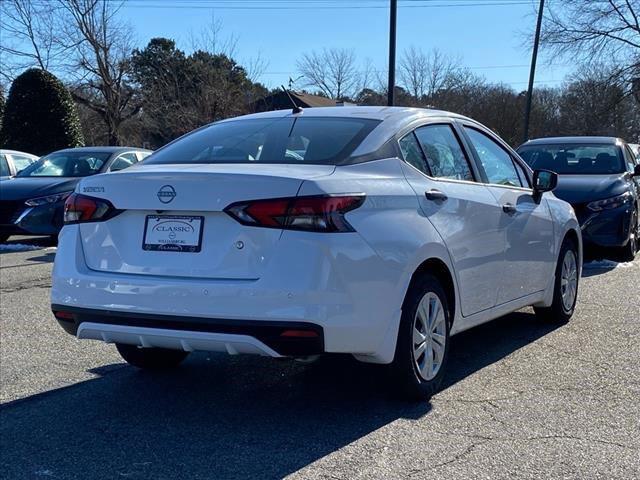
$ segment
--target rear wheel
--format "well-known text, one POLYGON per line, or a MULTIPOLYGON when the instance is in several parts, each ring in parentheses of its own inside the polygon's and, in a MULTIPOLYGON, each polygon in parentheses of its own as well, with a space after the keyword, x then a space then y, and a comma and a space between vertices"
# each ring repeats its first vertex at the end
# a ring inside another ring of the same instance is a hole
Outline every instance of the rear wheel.
POLYGON ((395 355, 392 367, 393 378, 407 398, 414 400, 428 399, 438 391, 444 375, 448 358, 449 341, 450 313, 446 295, 438 279, 430 274, 425 274, 410 288, 402 310, 402 314, 395 355))
POLYGON ((553 301, 551 307, 534 307, 536 315, 544 320, 561 323, 567 323, 572 316, 574 312, 577 299, 579 280, 578 249, 574 242, 570 239, 566 237, 561 248, 555 275, 555 283, 553 301))
POLYGON ((639 248, 640 223, 640 219, 638 217, 638 212, 634 211, 631 219, 630 236, 626 246, 621 249, 621 261, 626 262, 630 262, 634 260, 639 248))
POLYGON ((124 360, 128 363, 138 368, 152 370, 163 370, 173 368, 177 366, 188 356, 189 352, 184 351, 158 348, 142 348, 137 346, 124 344, 116 344, 116 348, 124 360))

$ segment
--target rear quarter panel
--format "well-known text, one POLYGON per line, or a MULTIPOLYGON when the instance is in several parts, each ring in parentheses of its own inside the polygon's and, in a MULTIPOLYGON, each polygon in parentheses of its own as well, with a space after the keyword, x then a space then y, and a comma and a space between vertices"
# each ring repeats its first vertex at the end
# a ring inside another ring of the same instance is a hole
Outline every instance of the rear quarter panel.
MULTIPOLYGON (((366 193, 366 200, 362 206, 346 215, 347 220, 377 255, 384 266, 384 279, 386 295, 382 302, 386 307, 389 324, 387 333, 378 351, 385 359, 385 363, 393 358, 401 308, 412 276, 422 263, 429 259, 439 259, 447 265, 453 277, 455 276, 448 252, 435 228, 422 213, 415 193, 406 180, 399 159, 385 159, 351 166, 339 167, 331 177, 303 182, 299 195, 366 193)), ((371 299, 375 304, 379 299, 371 299)))

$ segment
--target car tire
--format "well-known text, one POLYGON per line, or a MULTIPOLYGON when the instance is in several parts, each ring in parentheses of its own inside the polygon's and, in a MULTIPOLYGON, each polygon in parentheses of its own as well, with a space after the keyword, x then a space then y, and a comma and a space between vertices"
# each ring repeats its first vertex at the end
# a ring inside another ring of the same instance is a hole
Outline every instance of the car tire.
POLYGON ((5 243, 10 237, 10 235, 6 234, 0 234, 0 243, 5 243))
POLYGON ((451 313, 446 294, 439 280, 433 275, 425 274, 411 285, 403 306, 394 359, 391 369, 393 383, 406 400, 427 400, 439 390, 445 373, 448 359, 451 313))
POLYGON ((640 233, 640 220, 638 217, 638 212, 634 210, 631 221, 630 234, 629 239, 626 246, 621 248, 620 255, 620 260, 623 262, 632 262, 635 258, 639 248, 640 248, 640 241, 639 237, 640 233))
POLYGON ((549 307, 534 307, 534 311, 539 318, 548 322, 561 323, 567 323, 574 313, 577 300, 580 272, 578 260, 578 249, 574 241, 569 238, 565 238, 561 248, 555 273, 555 280, 553 298, 553 304, 549 307))
POLYGON ((117 343, 116 348, 124 360, 131 365, 141 369, 150 370, 164 370, 176 367, 188 356, 189 352, 184 351, 159 348, 142 348, 134 345, 122 344, 117 343))

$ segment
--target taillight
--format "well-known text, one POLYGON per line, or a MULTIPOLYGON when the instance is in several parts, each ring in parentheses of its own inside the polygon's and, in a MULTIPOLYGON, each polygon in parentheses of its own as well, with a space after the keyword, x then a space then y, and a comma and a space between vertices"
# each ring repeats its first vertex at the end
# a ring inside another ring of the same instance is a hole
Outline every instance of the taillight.
POLYGON ((260 200, 235 203, 226 208, 225 212, 244 225, 272 228, 330 233, 335 232, 354 232, 353 228, 344 217, 346 213, 360 207, 365 199, 365 194, 352 194, 348 195, 335 195, 313 196, 260 200))
POLYGON ((111 203, 106 200, 83 195, 74 193, 66 199, 64 207, 64 224, 70 224, 101 221, 107 220, 121 212, 115 209, 111 203))

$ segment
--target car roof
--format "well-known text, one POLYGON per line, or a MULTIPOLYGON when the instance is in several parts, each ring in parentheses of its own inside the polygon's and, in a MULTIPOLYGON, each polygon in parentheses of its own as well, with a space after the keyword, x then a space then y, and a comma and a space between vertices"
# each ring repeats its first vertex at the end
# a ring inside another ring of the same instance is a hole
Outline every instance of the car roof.
MULTIPOLYGON (((454 113, 433 109, 392 106, 333 106, 331 107, 316 107, 304 109, 302 116, 307 117, 337 117, 346 118, 350 117, 370 119, 384 121, 394 117, 412 117, 417 115, 424 116, 461 118, 465 117, 454 113)), ((233 121, 243 119, 266 118, 279 118, 293 115, 292 109, 286 109, 250 114, 223 120, 220 122, 233 121)))
POLYGON ((84 147, 79 147, 63 149, 50 153, 73 152, 86 152, 109 153, 117 153, 129 151, 151 152, 151 150, 144 149, 137 147, 115 146, 88 146, 84 147))
POLYGON ((616 137, 596 136, 566 136, 564 137, 549 137, 530 140, 522 145, 520 146, 537 145, 566 144, 603 144, 618 145, 624 142, 622 139, 616 137))

